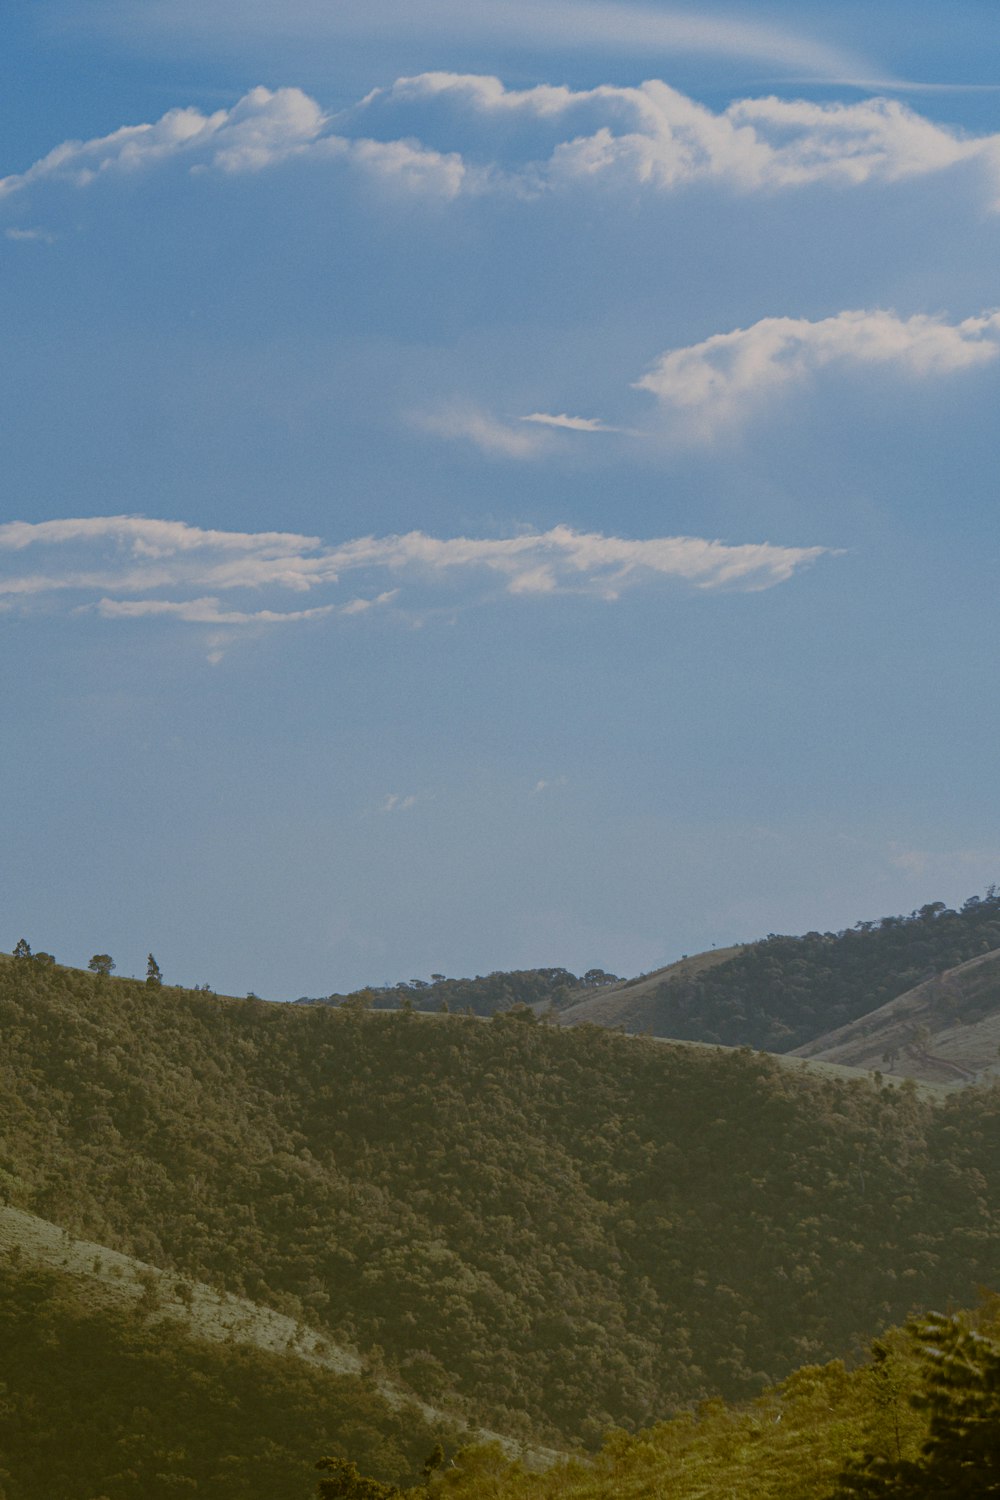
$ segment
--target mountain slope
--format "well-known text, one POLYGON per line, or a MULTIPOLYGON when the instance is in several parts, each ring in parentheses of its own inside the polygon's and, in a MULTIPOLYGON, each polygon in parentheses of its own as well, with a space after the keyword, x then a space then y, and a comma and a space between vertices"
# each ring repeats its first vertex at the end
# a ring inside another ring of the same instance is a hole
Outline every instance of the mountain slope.
POLYGON ((559 1010, 558 1021, 563 1025, 595 1024, 635 1033, 656 1033, 659 1010, 657 1002, 664 986, 682 984, 735 957, 742 949, 738 946, 712 950, 689 957, 637 978, 602 987, 591 993, 574 992, 570 1003, 559 1010))
POLYGON ((301 1354, 265 1350, 241 1339, 196 1338, 183 1318, 166 1318, 154 1304, 155 1284, 148 1281, 140 1299, 93 1297, 94 1282, 68 1272, 26 1263, 26 1257, 0 1256, 0 1494, 7 1500, 95 1500, 164 1500, 193 1491, 226 1500, 298 1500, 312 1491, 316 1455, 332 1450, 358 1458, 373 1474, 410 1483, 439 1437, 451 1448, 460 1434, 453 1424, 428 1425, 414 1406, 392 1406, 369 1382, 305 1362, 301 1354))
POLYGON ((859 1019, 795 1049, 794 1056, 897 1074, 939 1083, 978 1081, 1000 1075, 1000 948, 937 975, 859 1019))
POLYGON ((911 1089, 838 1082, 749 1052, 667 1046, 590 1027, 547 1028, 523 1012, 493 1019, 270 1006, 13 963, 0 966, 0 1167, 10 1204, 168 1271, 210 1282, 306 1322, 334 1344, 382 1350, 391 1374, 427 1401, 516 1436, 595 1438, 611 1424, 646 1422, 715 1390, 743 1397, 810 1357, 847 1353, 865 1334, 915 1305, 968 1300, 976 1285, 1000 1281, 1000 1147, 997 1097, 968 1089, 932 1108, 911 1089))
POLYGON ((933 976, 1000 947, 1000 894, 992 887, 984 898, 972 897, 956 912, 934 902, 907 917, 888 917, 839 932, 812 932, 799 937, 773 935, 722 954, 713 953, 646 977, 630 1002, 630 984, 600 993, 589 1006, 569 1008, 563 1020, 592 1020, 679 1039, 760 1048, 778 1053, 791 1051, 874 1010, 933 976))

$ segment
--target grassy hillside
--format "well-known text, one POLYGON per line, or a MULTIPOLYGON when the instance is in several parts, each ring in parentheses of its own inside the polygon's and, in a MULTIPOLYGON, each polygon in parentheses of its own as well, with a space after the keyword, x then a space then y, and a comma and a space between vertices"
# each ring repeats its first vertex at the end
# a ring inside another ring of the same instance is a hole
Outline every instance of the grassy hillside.
POLYGON ((907 917, 887 917, 835 933, 810 932, 799 938, 773 935, 722 955, 715 952, 653 975, 602 992, 588 1003, 566 1010, 563 1020, 589 1020, 662 1036, 785 1052, 798 1048, 873 1011, 930 978, 1000 948, 1000 894, 992 887, 983 898, 972 897, 956 912, 934 902, 907 917))
POLYGON ((656 999, 664 985, 683 984, 736 956, 742 950, 738 945, 685 957, 672 964, 651 973, 598 988, 589 993, 576 991, 560 1010, 559 1023, 568 1025, 595 1024, 619 1028, 629 1032, 654 1032, 653 1020, 656 1014, 656 999))
POLYGON ((95 977, 23 961, 0 966, 0 1196, 86 1238, 302 1318, 333 1342, 368 1350, 418 1395, 511 1434, 596 1439, 610 1424, 639 1425, 711 1392, 746 1397, 803 1361, 848 1353, 873 1330, 919 1306, 970 1300, 977 1284, 1000 1284, 1000 1100, 969 1089, 932 1108, 911 1089, 820 1079, 752 1052, 671 1047, 590 1027, 548 1028, 521 1011, 492 1021, 323 1007, 278 1007, 95 977))
POLYGON ((932 978, 856 1021, 805 1044, 793 1055, 865 1069, 881 1068, 886 1072, 941 1083, 967 1083, 995 1077, 1000 1071, 1000 949, 971 960, 932 978))

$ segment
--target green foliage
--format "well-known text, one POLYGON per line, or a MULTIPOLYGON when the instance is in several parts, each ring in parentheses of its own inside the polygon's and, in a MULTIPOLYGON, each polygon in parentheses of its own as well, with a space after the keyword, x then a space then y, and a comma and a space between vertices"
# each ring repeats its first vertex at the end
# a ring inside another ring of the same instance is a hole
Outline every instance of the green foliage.
POLYGON ((801 937, 774 936, 745 946, 733 959, 687 978, 668 980, 651 992, 647 1021, 658 1035, 735 1045, 750 1045, 778 1052, 788 1051, 873 1010, 930 977, 1000 946, 1000 895, 992 886, 983 899, 972 897, 956 912, 937 901, 905 917, 888 917, 837 933, 810 932, 801 937))
POLYGON ((94 1241, 307 1318, 323 1336, 373 1351, 423 1397, 511 1435, 596 1442, 609 1426, 637 1427, 714 1393, 745 1400, 802 1363, 849 1355, 873 1331, 921 1306, 968 1303, 978 1285, 1000 1284, 1000 1094, 969 1089, 932 1108, 911 1089, 840 1083, 785 1069, 759 1053, 674 1048, 589 1027, 561 1031, 502 1014, 488 1024, 460 1016, 285 1007, 163 988, 154 1006, 143 983, 6 961, 0 969, 0 1182, 11 1201, 94 1241))
POLYGON ((145 982, 147 987, 158 988, 162 987, 162 973, 160 968, 155 959, 154 955, 150 952, 147 957, 147 969, 145 982))
MULTIPOLYGON (((563 968, 545 968, 525 971, 499 971, 472 979, 453 979, 434 974, 430 983, 416 979, 378 990, 370 989, 362 992, 374 1007, 384 1009, 409 1008, 425 1011, 471 1012, 486 1017, 517 1006, 550 1005, 558 1009, 581 998, 595 988, 615 982, 616 976, 596 968, 579 978, 563 968)), ((305 1005, 340 1004, 355 1001, 357 997, 334 994, 324 1000, 302 999, 296 1003, 305 1005)))
POLYGON ((919 1360, 919 1386, 911 1395, 911 1405, 926 1414, 930 1429, 917 1457, 906 1456, 901 1449, 888 1456, 870 1452, 843 1473, 834 1500, 876 1500, 880 1497, 893 1497, 897 1500, 921 1500, 925 1497, 947 1497, 951 1500, 976 1500, 982 1496, 1000 1494, 1000 1341, 972 1327, 966 1317, 932 1315, 910 1327, 919 1360))
POLYGON ((88 964, 89 971, 101 977, 109 977, 116 967, 115 961, 108 953, 93 954, 88 964))
POLYGON ((370 1382, 309 1367, 299 1360, 242 1346, 195 1341, 174 1323, 146 1319, 136 1311, 94 1309, 69 1277, 0 1263, 0 1467, 6 1500, 161 1500, 196 1491, 223 1500, 304 1500, 313 1482, 309 1455, 325 1450, 354 1457, 384 1485, 372 1494, 396 1495, 395 1483, 412 1481, 435 1434, 415 1408, 393 1409, 370 1382))
POLYGON ((328 1456, 318 1461, 316 1468, 324 1472, 325 1477, 318 1482, 318 1493, 321 1500, 402 1500, 402 1492, 397 1486, 362 1476, 355 1462, 328 1456))

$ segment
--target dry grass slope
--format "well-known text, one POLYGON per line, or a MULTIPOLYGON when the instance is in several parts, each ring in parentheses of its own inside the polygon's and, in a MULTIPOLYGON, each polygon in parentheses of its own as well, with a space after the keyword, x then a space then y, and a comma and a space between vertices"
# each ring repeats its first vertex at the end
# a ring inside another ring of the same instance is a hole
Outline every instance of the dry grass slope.
POLYGON ((859 1019, 797 1048, 792 1056, 924 1081, 956 1086, 1000 1077, 1000 950, 995 950, 935 976, 859 1019))

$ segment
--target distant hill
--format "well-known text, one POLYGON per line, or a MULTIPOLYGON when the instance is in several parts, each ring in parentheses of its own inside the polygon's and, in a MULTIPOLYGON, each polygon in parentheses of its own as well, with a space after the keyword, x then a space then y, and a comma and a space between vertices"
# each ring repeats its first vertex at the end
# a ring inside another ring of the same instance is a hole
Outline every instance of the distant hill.
POLYGON ((1000 950, 996 950, 936 975, 865 1016, 795 1049, 793 1055, 939 1083, 979 1081, 1000 1076, 1000 950))
POLYGON ((992 887, 983 898, 972 896, 957 912, 936 901, 908 915, 858 922, 852 929, 795 936, 773 935, 757 941, 699 953, 635 978, 623 979, 597 968, 580 977, 561 967, 494 973, 469 979, 432 979, 297 1002, 303 1005, 367 1004, 376 1009, 408 1009, 492 1015, 526 1005, 540 1015, 551 1014, 565 1027, 592 1024, 628 1032, 732 1046, 749 1046, 778 1053, 793 1052, 897 998, 928 979, 1000 947, 1000 894, 992 887))
POLYGON ((659 1001, 665 986, 685 984, 718 965, 724 964, 742 952, 741 945, 711 950, 690 957, 686 956, 670 965, 633 979, 611 982, 586 992, 576 991, 559 1010, 558 1023, 565 1025, 595 1024, 620 1029, 627 1032, 656 1034, 660 1011, 659 1001))
POLYGON ((301 1005, 338 1005, 362 998, 375 1009, 410 1008, 425 1011, 447 1011, 488 1016, 520 1006, 530 1006, 539 1011, 566 1008, 607 986, 619 983, 619 977, 594 968, 582 976, 576 976, 563 967, 516 971, 496 971, 488 975, 457 979, 435 974, 429 982, 418 980, 346 994, 335 993, 319 998, 304 997, 294 1003, 301 1005))
POLYGON ((703 1046, 672 1046, 589 1027, 545 1026, 527 1008, 484 1019, 346 1007, 280 1007, 14 961, 0 965, 0 1192, 11 1206, 177 1277, 209 1284, 307 1325, 332 1346, 368 1351, 373 1376, 476 1423, 534 1441, 597 1440, 610 1425, 640 1425, 716 1392, 743 1399, 806 1360, 850 1353, 872 1331, 916 1306, 970 1301, 977 1285, 1000 1284, 1000 1098, 987 1090, 960 1089, 933 1106, 911 1084, 889 1088, 812 1073, 813 1064, 703 1046))
POLYGON ((972 897, 956 912, 934 902, 905 917, 887 917, 838 932, 811 932, 799 937, 773 936, 732 949, 711 951, 637 980, 615 985, 562 1010, 559 1019, 567 1025, 588 1021, 666 1037, 737 1046, 746 1045, 779 1053, 794 1050, 881 1007, 925 981, 1000 947, 1000 895, 992 887, 984 898, 972 897))

